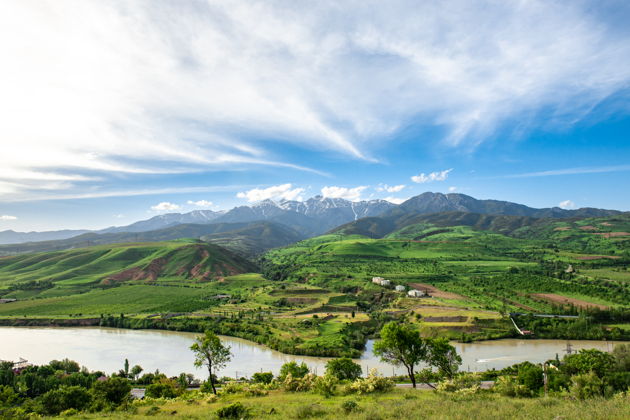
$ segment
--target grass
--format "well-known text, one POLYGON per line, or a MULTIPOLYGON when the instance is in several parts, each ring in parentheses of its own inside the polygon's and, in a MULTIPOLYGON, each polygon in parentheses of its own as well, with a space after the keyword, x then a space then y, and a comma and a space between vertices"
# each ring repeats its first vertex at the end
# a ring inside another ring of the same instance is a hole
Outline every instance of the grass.
POLYGON ((385 394, 338 396, 326 398, 310 393, 291 393, 273 390, 268 396, 250 397, 239 394, 226 395, 211 403, 200 400, 148 401, 140 404, 135 414, 123 412, 93 414, 87 413, 65 418, 88 419, 138 419, 150 417, 154 419, 210 419, 218 409, 238 401, 248 409, 251 418, 260 419, 349 419, 364 420, 429 418, 434 419, 455 419, 486 418, 509 419, 626 419, 630 417, 630 400, 626 397, 604 400, 577 401, 563 398, 525 399, 503 397, 492 394, 482 394, 463 396, 408 389, 398 389, 385 394), (357 408, 347 413, 342 407, 343 402, 352 400, 357 403, 357 408))

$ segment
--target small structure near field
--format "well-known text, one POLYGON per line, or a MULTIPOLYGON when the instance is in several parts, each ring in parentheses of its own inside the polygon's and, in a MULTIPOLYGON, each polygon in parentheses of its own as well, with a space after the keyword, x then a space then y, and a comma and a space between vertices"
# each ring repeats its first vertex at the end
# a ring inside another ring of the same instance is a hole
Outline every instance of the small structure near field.
POLYGON ((402 285, 396 285, 395 288, 396 291, 400 292, 404 292, 406 291, 406 287, 402 285))
POLYGON ((372 283, 377 284, 381 286, 387 286, 391 285, 391 281, 387 279, 385 279, 381 277, 373 277, 372 279, 372 283))
POLYGON ((4 299, 0 299, 0 304, 9 303, 17 301, 17 299, 11 298, 2 298, 4 299))
POLYGON ((414 289, 407 291, 408 296, 411 297, 417 298, 427 296, 426 292, 420 290, 414 289))

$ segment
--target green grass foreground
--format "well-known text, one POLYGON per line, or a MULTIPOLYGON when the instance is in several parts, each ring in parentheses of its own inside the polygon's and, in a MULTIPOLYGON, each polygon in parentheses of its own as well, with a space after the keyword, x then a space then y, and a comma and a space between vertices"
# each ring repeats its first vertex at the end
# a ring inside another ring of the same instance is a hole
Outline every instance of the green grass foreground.
POLYGON ((470 395, 444 394, 430 391, 407 389, 396 389, 384 394, 338 396, 327 398, 311 393, 295 393, 275 390, 264 396, 250 397, 242 395, 224 395, 215 400, 211 397, 199 399, 186 396, 173 400, 148 400, 135 402, 130 411, 92 414, 85 413, 65 418, 84 419, 133 419, 142 418, 165 419, 216 419, 216 410, 239 401, 248 409, 252 419, 303 419, 307 418, 328 419, 363 419, 367 420, 392 419, 546 419, 630 419, 630 396, 622 394, 612 399, 595 399, 580 401, 557 397, 531 399, 509 398, 490 393, 470 395), (347 413, 342 404, 349 399, 357 403, 357 408, 347 413))

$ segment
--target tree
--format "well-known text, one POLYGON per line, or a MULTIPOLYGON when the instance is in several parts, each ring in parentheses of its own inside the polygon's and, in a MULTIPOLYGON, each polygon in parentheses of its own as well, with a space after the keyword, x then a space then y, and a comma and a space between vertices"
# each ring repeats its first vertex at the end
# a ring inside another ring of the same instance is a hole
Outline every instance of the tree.
POLYGON ((360 377, 362 372, 361 366, 354 362, 349 358, 337 358, 329 361, 326 365, 326 374, 334 376, 340 380, 354 380, 360 377))
POLYGON ((130 373, 133 380, 135 381, 143 370, 143 369, 140 365, 136 365, 132 367, 130 373))
POLYGON ((303 362, 299 365, 294 361, 285 363, 281 367, 279 377, 280 380, 283 381, 289 373, 294 378, 301 378, 305 376, 305 375, 309 373, 309 369, 307 365, 303 362))
POLYGON ((429 359, 428 361, 429 365, 436 367, 439 375, 451 379, 457 371, 462 362, 461 358, 457 353, 455 348, 450 344, 446 338, 439 338, 427 340, 429 347, 429 359))
POLYGON ((203 336, 197 336, 190 348, 195 353, 195 366, 199 368, 205 365, 208 368, 209 378, 213 392, 216 396, 216 389, 214 383, 213 370, 218 370, 224 367, 231 359, 232 355, 229 346, 224 345, 213 331, 206 330, 203 336))
POLYGON ((124 365, 124 369, 125 377, 129 378, 129 363, 128 359, 125 359, 124 365))
POLYGON ((413 388, 416 388, 416 380, 414 370, 416 365, 424 361, 428 361, 429 355, 429 348, 427 341, 423 340, 418 331, 414 329, 408 324, 402 324, 395 322, 390 322, 384 326, 380 332, 381 340, 377 341, 374 346, 374 354, 380 357, 382 361, 397 366, 403 365, 406 369, 409 377, 412 383, 413 388))
POLYGON ((107 401, 119 405, 128 398, 131 390, 131 386, 126 378, 112 377, 106 380, 94 382, 93 389, 95 395, 102 398, 107 401))
POLYGON ((273 379, 273 373, 271 372, 257 372, 252 375, 252 380, 254 383, 258 383, 267 384, 271 383, 273 379))
POLYGON ((600 378, 614 369, 616 360, 614 356, 608 353, 595 349, 582 349, 579 353, 567 355, 563 360, 562 369, 570 375, 583 374, 593 371, 600 378))

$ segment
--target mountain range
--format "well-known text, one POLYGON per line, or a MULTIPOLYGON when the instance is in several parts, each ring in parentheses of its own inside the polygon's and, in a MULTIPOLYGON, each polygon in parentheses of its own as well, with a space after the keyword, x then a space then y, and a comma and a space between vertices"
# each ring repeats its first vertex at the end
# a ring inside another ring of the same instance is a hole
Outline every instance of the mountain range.
POLYGON ((613 216, 621 211, 590 208, 568 210, 557 207, 538 209, 511 202, 494 200, 481 200, 462 194, 447 194, 426 192, 397 205, 384 200, 374 200, 354 202, 339 198, 328 198, 317 196, 304 201, 281 201, 265 200, 250 206, 239 206, 227 211, 198 210, 187 213, 172 213, 157 216, 125 226, 107 228, 99 231, 68 231, 19 233, 11 231, 0 232, 0 254, 58 250, 91 245, 124 242, 143 242, 192 237, 223 245, 244 255, 251 256, 271 248, 285 245, 333 230, 381 236, 401 227, 428 219, 443 224, 456 223, 505 231, 532 224, 541 219, 600 217, 613 216))

